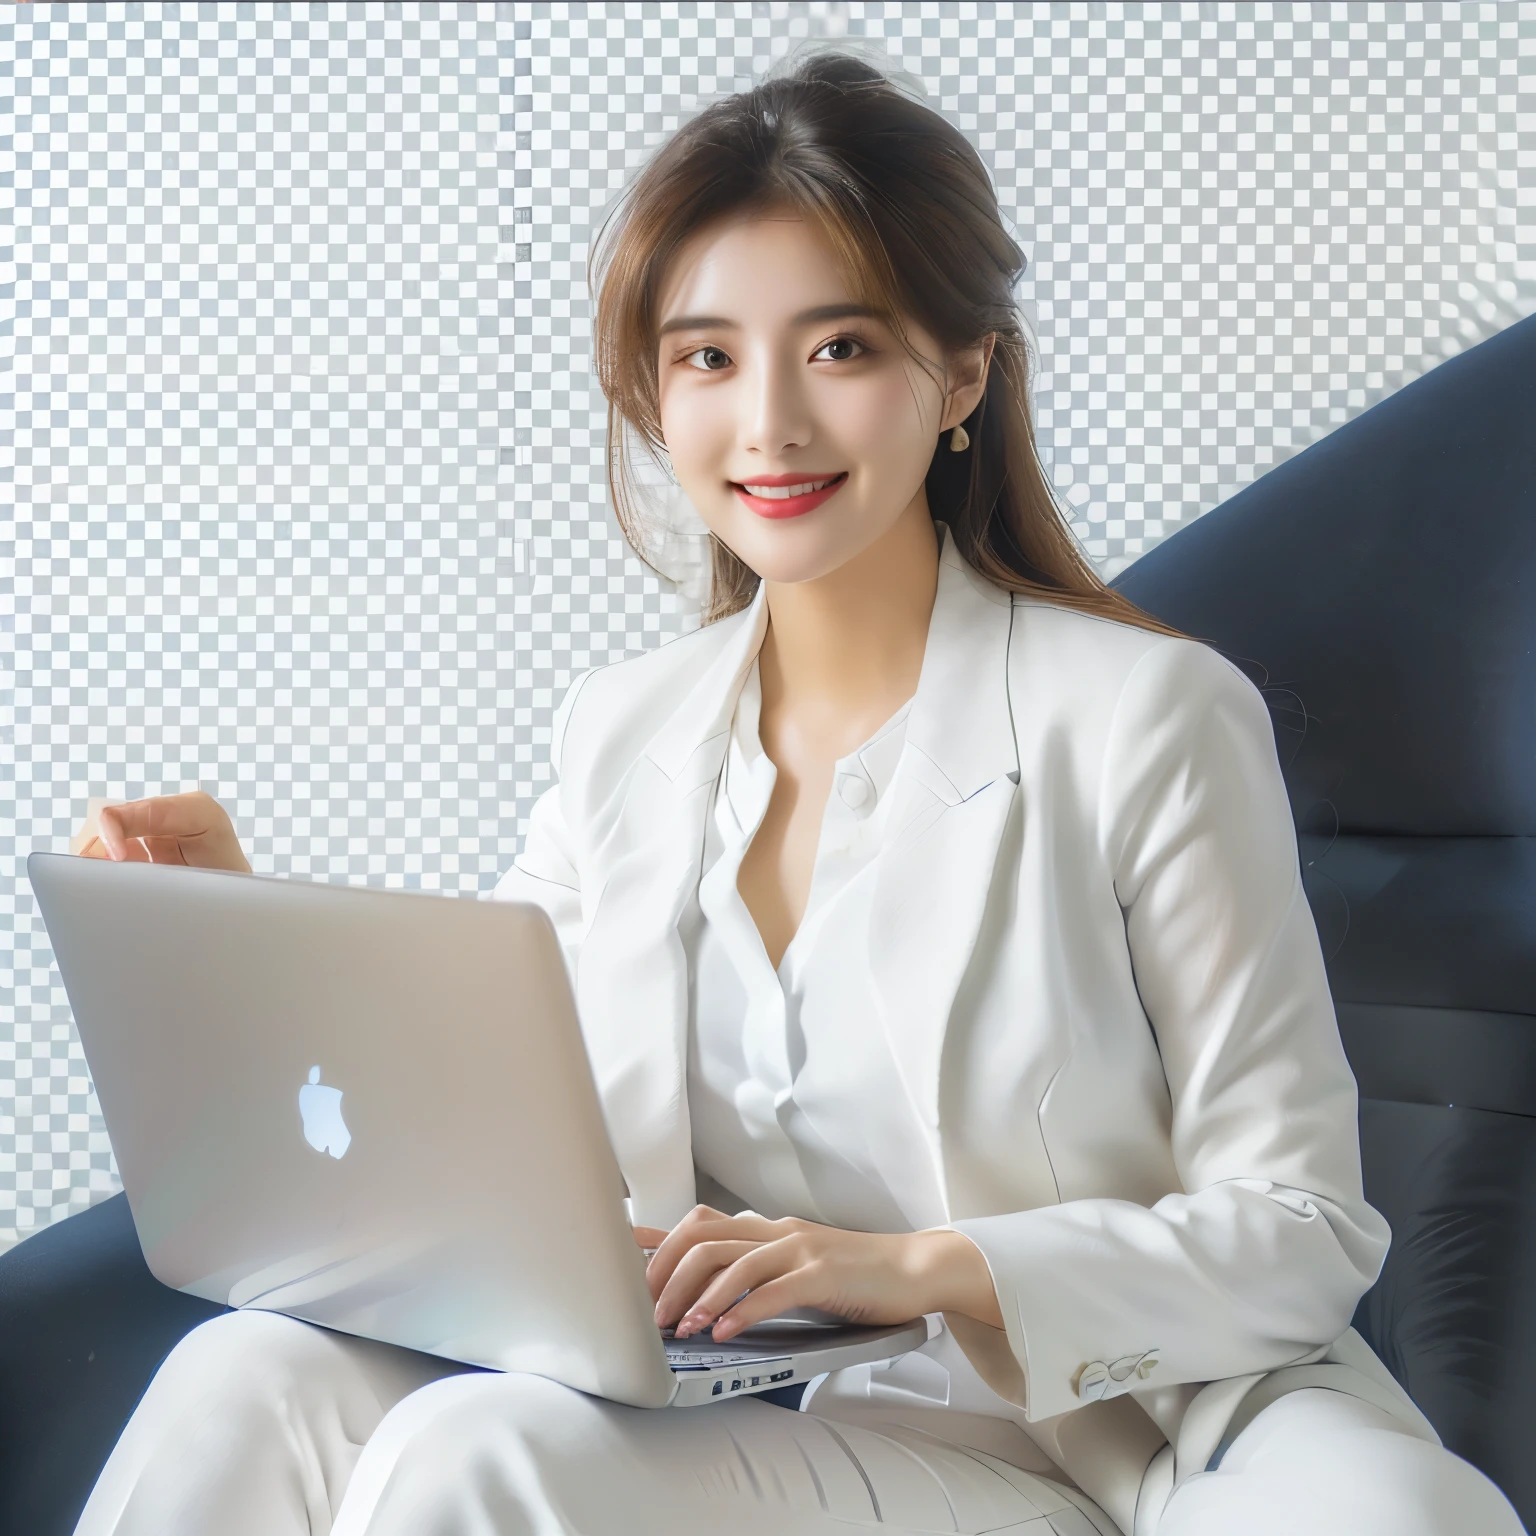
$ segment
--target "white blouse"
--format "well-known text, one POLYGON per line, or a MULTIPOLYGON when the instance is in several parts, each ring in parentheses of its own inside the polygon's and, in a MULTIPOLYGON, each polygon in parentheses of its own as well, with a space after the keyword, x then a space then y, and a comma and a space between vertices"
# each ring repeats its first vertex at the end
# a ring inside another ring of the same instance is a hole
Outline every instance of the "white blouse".
POLYGON ((866 951, 870 899, 886 816, 905 741, 909 700, 859 748, 837 761, 821 826, 807 908, 776 971, 736 883, 743 857, 768 808, 778 772, 760 742, 761 679, 756 659, 745 674, 706 827, 701 879, 679 926, 691 973, 687 1093, 700 1198, 732 1210, 745 1207, 773 1217, 792 1215, 848 1229, 895 1232, 941 1224, 946 1218, 927 1144, 884 1035, 866 951))

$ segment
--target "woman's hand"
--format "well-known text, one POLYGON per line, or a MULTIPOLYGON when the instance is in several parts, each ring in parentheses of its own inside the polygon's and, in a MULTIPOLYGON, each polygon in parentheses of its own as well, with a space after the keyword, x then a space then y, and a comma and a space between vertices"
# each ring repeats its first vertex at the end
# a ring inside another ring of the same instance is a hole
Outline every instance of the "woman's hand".
POLYGON ((932 1312, 957 1311, 999 1328, 1003 1326, 994 1284, 981 1251, 961 1233, 937 1229, 890 1235, 846 1231, 796 1219, 772 1220, 750 1213, 732 1217, 700 1205, 669 1232, 640 1226, 634 1230, 641 1247, 657 1249, 646 1268, 658 1325, 684 1338, 713 1325, 713 1337, 722 1343, 745 1328, 794 1308, 813 1307, 865 1324, 896 1324, 932 1312))
POLYGON ((97 833, 79 850, 82 856, 120 861, 166 863, 250 873, 250 866, 243 853, 228 814, 216 800, 202 791, 143 799, 103 808, 97 814, 97 833))

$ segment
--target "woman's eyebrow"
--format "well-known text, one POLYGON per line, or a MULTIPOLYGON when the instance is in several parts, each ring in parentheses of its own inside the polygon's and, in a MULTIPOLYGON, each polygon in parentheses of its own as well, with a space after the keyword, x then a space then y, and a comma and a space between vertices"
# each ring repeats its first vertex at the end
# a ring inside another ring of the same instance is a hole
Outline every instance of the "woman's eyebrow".
MULTIPOLYGON (((868 306, 851 303, 834 303, 805 310, 792 317, 791 324, 805 325, 839 319, 852 318, 880 319, 879 313, 868 306)), ((658 338, 677 331, 695 329, 740 329, 738 322, 725 317, 704 315, 685 315, 669 319, 658 328, 658 338)))

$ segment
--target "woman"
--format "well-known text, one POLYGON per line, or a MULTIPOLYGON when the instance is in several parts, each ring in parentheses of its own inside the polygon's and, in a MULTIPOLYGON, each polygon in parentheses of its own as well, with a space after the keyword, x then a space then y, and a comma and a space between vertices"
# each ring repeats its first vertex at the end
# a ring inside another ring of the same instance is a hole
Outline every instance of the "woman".
MULTIPOLYGON (((1518 1532, 1520 1522, 1492 1484, 1450 1453, 1348 1323, 1385 1256, 1389 1232, 1361 1195, 1355 1086, 1341 1049, 1266 709, 1254 686, 1215 651, 1153 620, 1099 583, 1058 516, 1032 450, 1025 344, 1010 295, 1021 266, 980 159, 957 131, 862 62, 832 53, 707 110, 673 137, 635 183, 600 252, 595 362, 611 408, 610 465, 620 520, 643 553, 624 434, 634 430, 663 457, 710 531, 714 581, 704 627, 655 651, 578 678, 558 709, 550 752, 559 782, 536 803, 525 849, 495 894, 543 904, 557 924, 663 1326, 727 1338, 755 1320, 802 1305, 875 1322, 941 1314, 929 1346, 888 1368, 835 1373, 796 1412, 756 1399, 690 1412, 626 1409, 534 1377, 485 1375, 259 1312, 231 1314, 189 1334, 158 1373, 91 1496, 80 1532, 828 1532, 877 1523, 899 1530, 1148 1534, 1518 1532)), ((229 820, 206 796, 174 796, 104 811, 99 852, 245 869, 229 820)))

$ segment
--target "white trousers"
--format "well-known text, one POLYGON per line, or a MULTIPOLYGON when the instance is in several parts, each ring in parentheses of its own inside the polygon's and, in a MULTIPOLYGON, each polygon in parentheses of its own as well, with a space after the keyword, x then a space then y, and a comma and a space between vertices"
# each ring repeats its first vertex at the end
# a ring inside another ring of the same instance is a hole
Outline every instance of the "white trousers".
MULTIPOLYGON (((846 1404, 796 1413, 750 1399, 690 1410, 643 1410, 612 1404, 534 1376, 464 1373, 436 1359, 318 1329, 276 1314, 248 1311, 224 1315, 189 1333, 162 1365, 116 1446, 82 1514, 75 1536, 714 1536, 843 1536, 868 1525, 894 1532, 1118 1536, 1113 1522, 1059 1476, 1042 1476, 1038 1452, 1007 1459, 1012 1423, 944 1411, 944 1432, 913 1426, 891 1408, 863 1421, 846 1404)), ((1155 1530, 1161 1536, 1521 1536, 1521 1522, 1495 1486, 1464 1460, 1413 1435, 1376 1407, 1335 1392, 1310 1387, 1265 1407, 1233 1442, 1217 1469, 1189 1477, 1168 1501, 1155 1530)))

